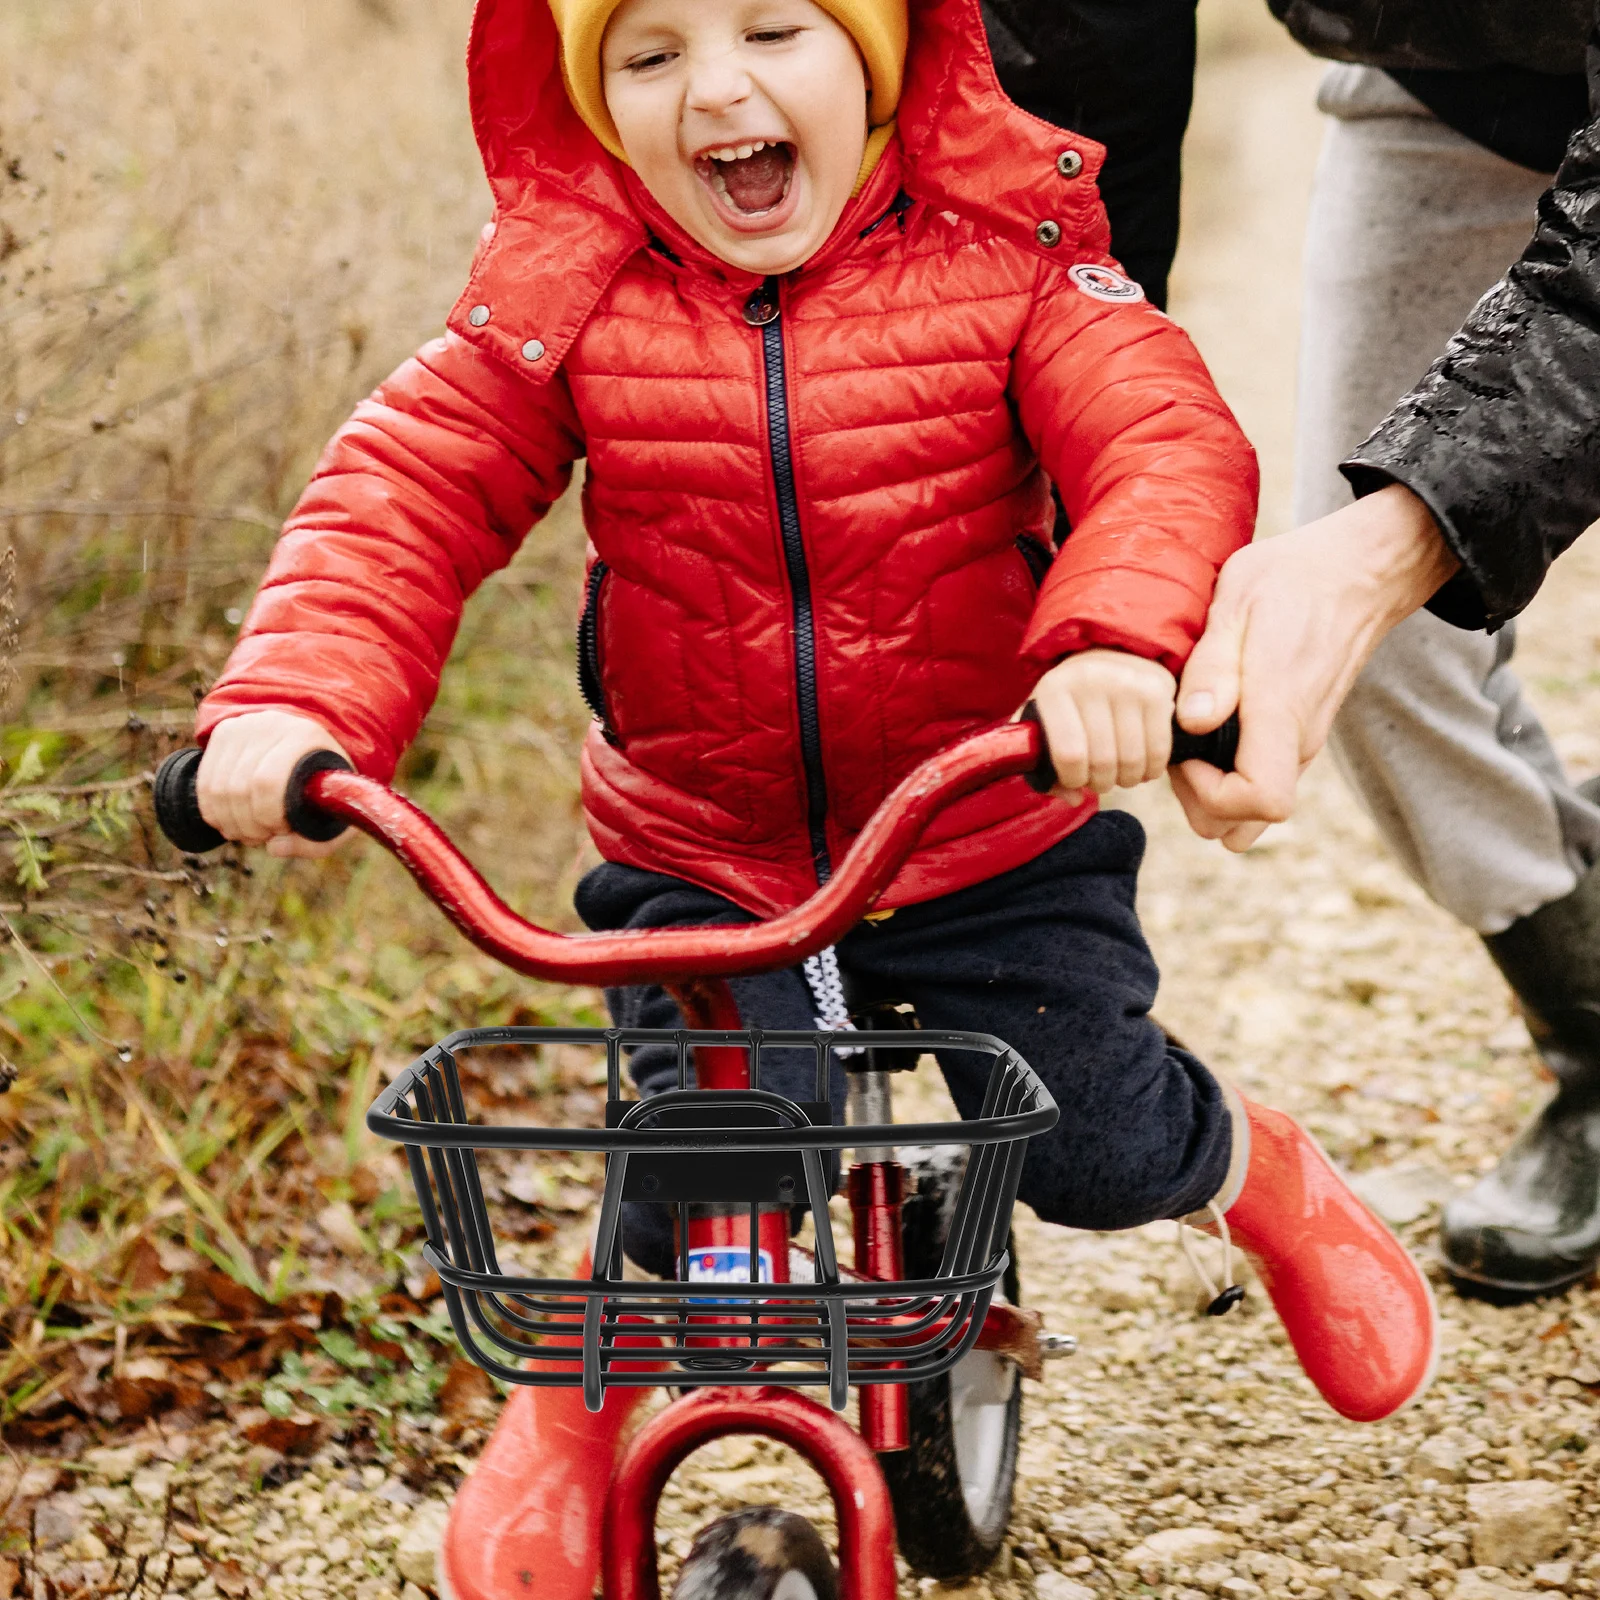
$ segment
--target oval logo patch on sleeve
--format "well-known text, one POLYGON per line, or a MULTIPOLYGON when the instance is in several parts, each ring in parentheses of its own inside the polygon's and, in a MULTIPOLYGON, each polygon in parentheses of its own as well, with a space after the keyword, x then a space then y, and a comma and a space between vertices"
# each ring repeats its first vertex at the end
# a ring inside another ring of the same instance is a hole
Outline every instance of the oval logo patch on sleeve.
POLYGON ((1141 286, 1112 267, 1094 263, 1078 263, 1068 268, 1068 275, 1080 292, 1092 298, 1109 303, 1131 303, 1144 300, 1145 296, 1141 286))

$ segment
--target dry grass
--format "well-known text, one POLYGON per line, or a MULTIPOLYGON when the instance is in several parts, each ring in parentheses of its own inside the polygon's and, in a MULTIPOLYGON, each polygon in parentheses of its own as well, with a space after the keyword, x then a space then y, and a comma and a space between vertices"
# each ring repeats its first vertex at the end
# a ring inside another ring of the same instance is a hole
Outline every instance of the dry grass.
MULTIPOLYGON (((0 9, 0 550, 0 644, 8 690, 0 746, 0 944, 0 1072, 16 1079, 0 1105, 0 1421, 36 1439, 112 1419, 152 1402, 112 1383, 132 1359, 181 1361, 194 1323, 228 1321, 226 1283, 242 1286, 241 1317, 319 1289, 356 1297, 393 1285, 413 1232, 407 1185, 397 1165, 370 1145, 359 1118, 386 1069, 452 1026, 523 1016, 552 1003, 465 950, 390 864, 362 845, 325 868, 228 859, 202 868, 180 860, 152 833, 144 774, 186 734, 193 698, 220 666, 276 531, 327 436, 363 392, 443 322, 489 207, 465 110, 466 0, 235 0, 14 0, 0 9)), ((559 918, 584 849, 570 760, 585 719, 570 680, 581 530, 563 507, 469 617, 440 702, 402 777, 526 909, 559 918), (516 838, 502 825, 515 796, 516 838)), ((531 1063, 519 1095, 559 1080, 558 1067, 531 1063)))

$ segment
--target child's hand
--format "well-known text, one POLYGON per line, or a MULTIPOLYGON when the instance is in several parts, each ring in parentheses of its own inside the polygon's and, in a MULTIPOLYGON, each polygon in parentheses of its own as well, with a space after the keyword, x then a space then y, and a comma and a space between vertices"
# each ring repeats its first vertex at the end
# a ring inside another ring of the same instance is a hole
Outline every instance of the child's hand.
POLYGON ((1090 649, 1067 658, 1041 677, 1032 695, 1051 751, 1061 791, 1069 803, 1080 803, 1086 788, 1102 794, 1116 787, 1129 787, 1161 776, 1171 755, 1171 729, 1176 683, 1172 674, 1157 662, 1116 650, 1090 649))
POLYGON ((220 723, 209 737, 197 777, 197 796, 202 817, 227 838, 245 844, 266 844, 269 853, 281 857, 321 858, 340 846, 346 836, 321 844, 290 833, 284 814, 284 796, 289 777, 300 758, 314 751, 329 750, 344 754, 336 740, 316 721, 282 711, 264 711, 232 717, 220 723))

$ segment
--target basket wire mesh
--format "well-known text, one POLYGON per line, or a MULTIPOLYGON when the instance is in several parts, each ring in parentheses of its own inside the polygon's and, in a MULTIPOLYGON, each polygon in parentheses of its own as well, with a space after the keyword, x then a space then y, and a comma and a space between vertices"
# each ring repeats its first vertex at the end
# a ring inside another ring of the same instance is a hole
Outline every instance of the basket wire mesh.
POLYGON ((598 1410, 607 1387, 781 1384, 826 1386, 834 1409, 843 1409, 851 1385, 916 1382, 946 1372, 973 1346, 1007 1263, 1007 1235, 1027 1140, 1055 1124, 1058 1109, 1036 1074, 1013 1049, 988 1034, 932 1031, 766 1032, 503 1027, 457 1032, 430 1049, 392 1082, 367 1114, 371 1130, 404 1146, 425 1225, 424 1258, 439 1276, 453 1326, 468 1357, 507 1383, 583 1387, 587 1406, 598 1410), (841 1269, 834 1237, 824 1157, 830 1151, 939 1144, 969 1147, 938 1271, 929 1279, 863 1280, 841 1269), (536 1278, 505 1272, 500 1265, 478 1157, 490 1149, 601 1153, 605 1177, 589 1278, 536 1278), (605 1129, 513 1127, 472 1123, 466 1112, 457 1057, 477 1047, 595 1046, 605 1051, 608 1095, 605 1129), (837 1054, 870 1051, 970 1051, 992 1059, 983 1105, 977 1118, 953 1122, 840 1127, 832 1125, 827 1090, 837 1054), (676 1280, 626 1279, 621 1248, 622 1204, 636 1200, 673 1205, 678 1213, 676 1280), (749 1219, 748 1281, 691 1279, 689 1217, 701 1205, 739 1208, 749 1219), (804 1204, 814 1218, 811 1282, 763 1282, 758 1233, 761 1213, 804 1204), (623 1052, 664 1042, 676 1051, 679 1088, 636 1102, 622 1099, 623 1052), (810 1050, 815 1060, 815 1098, 803 1103, 761 1088, 763 1055, 778 1050, 810 1050), (694 1050, 739 1048, 748 1060, 750 1088, 706 1091, 689 1086, 694 1050))

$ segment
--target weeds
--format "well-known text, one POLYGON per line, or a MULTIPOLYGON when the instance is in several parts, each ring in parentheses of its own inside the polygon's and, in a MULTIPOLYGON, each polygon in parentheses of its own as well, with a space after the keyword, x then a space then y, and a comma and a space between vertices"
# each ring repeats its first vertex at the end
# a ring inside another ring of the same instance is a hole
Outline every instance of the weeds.
MULTIPOLYGON (((340 0, 311 10, 252 0, 221 9, 192 0, 19 1, 0 10, 0 685, 0 1087, 0 1419, 9 1437, 40 1442, 164 1410, 215 1406, 208 1384, 258 1385, 294 1354, 265 1392, 334 1416, 364 1388, 379 1411, 424 1404, 449 1375, 416 1269, 417 1219, 403 1165, 366 1135, 361 1116, 389 1071, 458 1025, 591 1014, 597 997, 551 993, 511 977, 468 949, 364 840, 325 865, 289 864, 228 850, 208 860, 181 859, 156 835, 149 812, 148 774, 187 734, 194 701, 224 660, 277 528, 332 428, 384 372, 437 329, 461 282, 488 205, 464 107, 465 0, 340 0), (417 1322, 398 1322, 379 1297, 403 1292, 417 1322)), ((572 685, 571 646, 583 536, 568 502, 470 611, 434 713, 398 780, 462 842, 515 904, 561 922, 587 847, 574 791, 574 755, 587 719, 572 685)), ((510 1104, 586 1083, 580 1064, 530 1059, 509 1070, 510 1104)), ((533 1208, 528 1237, 549 1234, 559 1210, 533 1208)), ((505 1102, 500 1085, 478 1084, 481 1104, 505 1102)))

